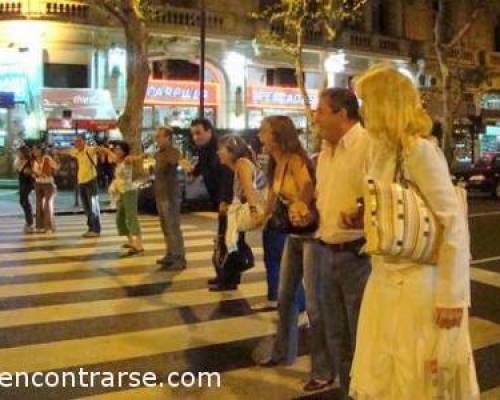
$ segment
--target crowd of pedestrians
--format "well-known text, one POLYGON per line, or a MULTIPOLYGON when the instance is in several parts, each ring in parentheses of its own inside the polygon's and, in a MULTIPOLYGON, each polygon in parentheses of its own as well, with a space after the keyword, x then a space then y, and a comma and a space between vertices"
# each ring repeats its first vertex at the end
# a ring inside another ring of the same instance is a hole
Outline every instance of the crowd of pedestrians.
MULTIPOLYGON (((310 392, 325 389, 338 380, 342 397, 363 400, 420 400, 444 398, 469 400, 479 398, 468 328, 469 286, 468 278, 469 256, 468 230, 442 151, 430 138, 432 123, 422 106, 418 92, 411 80, 390 66, 375 66, 355 80, 356 93, 348 89, 332 88, 322 90, 314 117, 322 147, 316 157, 310 157, 302 145, 292 120, 285 116, 271 116, 263 120, 259 133, 263 151, 269 158, 266 177, 261 171, 254 152, 240 136, 230 135, 219 138, 209 120, 200 119, 192 121, 191 136, 198 154, 198 162, 193 166, 172 144, 173 131, 165 126, 156 132, 155 175, 155 196, 161 228, 165 237, 165 256, 157 261, 165 269, 185 269, 187 264, 180 224, 180 198, 177 179, 178 165, 190 176, 202 176, 214 209, 219 214, 214 253, 215 277, 208 282, 211 291, 237 291, 243 272, 254 265, 252 250, 244 238, 247 232, 261 229, 267 280, 267 301, 252 308, 256 312, 277 310, 278 320, 274 342, 269 352, 256 361, 262 368, 293 363, 297 357, 300 313, 306 313, 309 322, 310 376, 303 389, 310 392), (390 185, 398 173, 403 174, 421 194, 442 229, 435 262, 426 263, 366 254, 366 214, 362 200, 367 175, 390 185)), ((137 211, 137 190, 133 176, 133 164, 144 159, 144 154, 131 155, 128 143, 118 142, 113 149, 87 146, 79 136, 68 154, 77 160, 80 193, 89 228, 84 237, 98 237, 101 229, 97 192, 97 164, 99 156, 116 167, 110 191, 116 199, 118 233, 127 237, 128 256, 144 253, 137 211)), ((53 201, 55 194, 54 175, 59 166, 58 160, 36 145, 31 151, 26 147, 20 148, 16 163, 20 184, 20 202, 25 214, 27 232, 54 232, 53 201), (36 195, 36 230, 29 195, 34 188, 36 195)))

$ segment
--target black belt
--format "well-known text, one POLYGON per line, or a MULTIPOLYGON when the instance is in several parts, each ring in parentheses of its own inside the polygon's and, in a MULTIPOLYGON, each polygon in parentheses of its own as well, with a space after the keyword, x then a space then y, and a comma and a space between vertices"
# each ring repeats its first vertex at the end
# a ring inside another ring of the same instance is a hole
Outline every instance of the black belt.
POLYGON ((321 244, 328 247, 329 248, 334 251, 341 252, 350 252, 359 253, 359 252, 366 242, 365 238, 361 238, 356 240, 342 243, 334 244, 327 243, 321 240, 320 241, 321 244))

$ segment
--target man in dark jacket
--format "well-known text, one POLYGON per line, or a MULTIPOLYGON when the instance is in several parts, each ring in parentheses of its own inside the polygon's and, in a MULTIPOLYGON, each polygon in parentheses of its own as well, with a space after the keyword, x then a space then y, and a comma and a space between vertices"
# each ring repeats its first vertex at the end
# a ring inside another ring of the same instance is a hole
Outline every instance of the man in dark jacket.
MULTIPOLYGON (((214 208, 219 212, 218 227, 218 236, 224 235, 227 223, 227 210, 233 199, 233 172, 227 167, 222 165, 217 154, 218 144, 214 128, 210 121, 203 118, 192 120, 191 127, 191 134, 198 151, 199 162, 189 171, 192 176, 202 176, 206 187, 214 208)), ((211 284, 217 283, 217 279, 213 279, 208 282, 211 284)))
POLYGON ((202 176, 209 195, 215 209, 223 213, 226 211, 228 204, 232 203, 233 191, 233 173, 229 168, 222 165, 217 155, 217 149, 218 145, 213 126, 209 120, 200 118, 192 121, 191 126, 191 134, 198 151, 199 161, 190 172, 192 176, 202 176))

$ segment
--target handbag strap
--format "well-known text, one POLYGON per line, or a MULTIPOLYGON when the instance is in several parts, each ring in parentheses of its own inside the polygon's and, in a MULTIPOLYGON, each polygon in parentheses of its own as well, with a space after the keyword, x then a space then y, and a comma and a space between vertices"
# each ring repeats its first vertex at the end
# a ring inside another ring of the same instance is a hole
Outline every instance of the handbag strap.
POLYGON ((405 174, 404 167, 404 163, 403 148, 401 144, 398 144, 396 151, 396 164, 393 181, 394 183, 398 183, 402 185, 404 187, 408 187, 409 183, 409 181, 406 176, 405 174))
POLYGON ((277 200, 281 200, 282 202, 282 198, 280 194, 283 187, 286 176, 288 171, 288 167, 290 159, 291 158, 288 158, 285 164, 282 176, 281 177, 276 198, 276 202, 277 200))

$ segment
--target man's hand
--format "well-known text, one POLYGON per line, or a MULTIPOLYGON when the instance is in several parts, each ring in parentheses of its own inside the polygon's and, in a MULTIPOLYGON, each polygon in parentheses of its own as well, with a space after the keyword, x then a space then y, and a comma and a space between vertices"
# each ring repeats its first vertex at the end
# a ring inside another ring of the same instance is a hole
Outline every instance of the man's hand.
POLYGON ((228 211, 229 207, 229 204, 225 202, 221 202, 219 206, 219 214, 222 215, 226 215, 228 211))
POLYGON ((191 174, 194 169, 194 167, 190 161, 186 159, 183 159, 179 160, 179 166, 182 167, 180 168, 186 172, 186 173, 191 174))
POLYGON ((339 227, 343 229, 350 229, 359 230, 364 228, 364 207, 359 207, 354 210, 349 211, 340 213, 339 227))
POLYGON ((442 329, 449 329, 460 326, 463 316, 463 308, 436 308, 436 313, 435 317, 438 327, 442 329))

